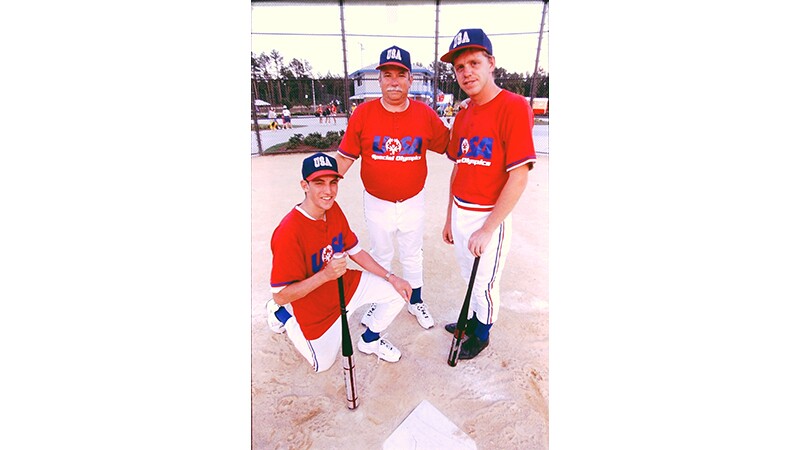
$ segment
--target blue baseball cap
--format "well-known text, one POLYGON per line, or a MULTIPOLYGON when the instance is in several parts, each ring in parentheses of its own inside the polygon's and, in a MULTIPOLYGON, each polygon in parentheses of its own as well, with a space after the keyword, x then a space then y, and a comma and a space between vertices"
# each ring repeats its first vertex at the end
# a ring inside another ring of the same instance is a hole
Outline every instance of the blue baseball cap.
POLYGON ((342 178, 344 177, 338 172, 338 165, 335 159, 323 153, 319 152, 304 159, 302 167, 302 175, 304 180, 310 181, 321 176, 332 175, 342 178))
POLYGON ((386 66, 396 66, 411 72, 411 68, 410 53, 402 48, 396 46, 392 46, 381 52, 380 60, 380 64, 375 68, 379 70, 386 66))
POLYGON ((490 55, 492 55, 492 45, 488 37, 482 29, 477 28, 473 29, 462 29, 455 35, 449 47, 449 51, 440 57, 440 61, 452 64, 455 53, 461 50, 469 48, 473 48, 485 50, 490 55))

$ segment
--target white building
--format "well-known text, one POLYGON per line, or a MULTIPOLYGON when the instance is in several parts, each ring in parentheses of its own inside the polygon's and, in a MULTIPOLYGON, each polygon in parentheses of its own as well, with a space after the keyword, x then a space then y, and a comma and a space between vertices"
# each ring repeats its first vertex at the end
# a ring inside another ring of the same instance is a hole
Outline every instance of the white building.
MULTIPOLYGON (((379 64, 375 63, 357 70, 349 74, 349 78, 354 81, 354 94, 350 98, 350 102, 358 104, 381 97, 381 92, 378 78, 379 72, 375 67, 379 64)), ((432 101, 432 84, 433 72, 426 68, 412 63, 412 69, 413 81, 409 93, 409 97, 430 105, 432 101)))

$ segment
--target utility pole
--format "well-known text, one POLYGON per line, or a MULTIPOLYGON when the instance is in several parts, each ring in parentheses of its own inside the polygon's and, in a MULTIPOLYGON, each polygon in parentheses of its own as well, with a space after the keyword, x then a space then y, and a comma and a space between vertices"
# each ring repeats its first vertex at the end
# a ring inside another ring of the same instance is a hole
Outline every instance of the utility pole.
POLYGON ((437 108, 437 101, 438 81, 439 75, 438 70, 439 62, 438 53, 439 31, 439 12, 440 0, 436 0, 435 19, 435 37, 434 60, 434 76, 432 86, 433 107, 434 111, 438 111, 437 108))
POLYGON ((344 20, 344 4, 343 0, 339 0, 341 29, 344 72, 344 103, 343 108, 346 113, 347 119, 349 123, 350 113, 349 87, 348 86, 349 82, 347 65, 346 46, 346 42, 344 20))
POLYGON ((260 127, 258 122, 256 105, 255 104, 257 85, 256 79, 252 79, 251 100, 252 116, 253 126, 255 130, 259 155, 263 154, 263 150, 260 133, 260 127))
POLYGON ((535 61, 535 66, 533 75, 531 83, 531 93, 530 97, 531 107, 533 107, 534 101, 538 87, 538 83, 536 83, 536 79, 538 74, 538 69, 543 30, 549 0, 543 0, 543 7, 539 33, 537 49, 535 61))

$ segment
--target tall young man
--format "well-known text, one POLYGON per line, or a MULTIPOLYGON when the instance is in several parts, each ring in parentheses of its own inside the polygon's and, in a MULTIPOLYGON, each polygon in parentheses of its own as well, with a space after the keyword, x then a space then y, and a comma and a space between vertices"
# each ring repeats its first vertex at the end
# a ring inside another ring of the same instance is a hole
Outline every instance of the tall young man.
MULTIPOLYGON (((462 108, 454 120, 447 156, 455 163, 451 174, 450 199, 442 235, 445 242, 454 246, 462 277, 468 281, 475 256, 481 257, 470 301, 472 313, 467 326, 467 340, 462 346, 458 359, 472 359, 488 346, 490 329, 498 318, 500 306, 499 284, 511 240, 511 213, 526 187, 529 172, 532 168, 536 158, 532 136, 533 119, 532 110, 524 97, 500 88, 494 81, 495 58, 492 53, 492 44, 482 29, 462 29, 454 37, 447 52, 439 59, 453 65, 458 84, 470 99, 466 108, 462 108)), ((448 332, 454 332, 455 323, 444 326, 448 332)))

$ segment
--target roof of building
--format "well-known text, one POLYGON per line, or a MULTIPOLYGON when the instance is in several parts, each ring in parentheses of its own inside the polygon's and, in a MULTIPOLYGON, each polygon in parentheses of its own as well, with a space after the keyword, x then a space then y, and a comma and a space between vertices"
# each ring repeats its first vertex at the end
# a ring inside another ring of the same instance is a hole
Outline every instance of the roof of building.
MULTIPOLYGON (((379 72, 376 68, 378 65, 378 63, 372 63, 361 68, 349 74, 348 77, 355 77, 360 74, 365 73, 373 73, 377 74, 379 72)), ((423 73, 429 75, 433 75, 432 71, 422 66, 412 62, 412 74, 423 73)))

